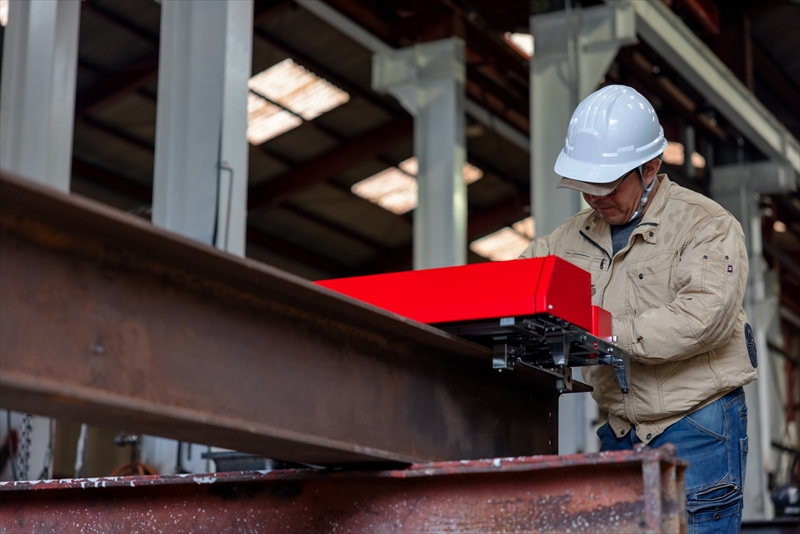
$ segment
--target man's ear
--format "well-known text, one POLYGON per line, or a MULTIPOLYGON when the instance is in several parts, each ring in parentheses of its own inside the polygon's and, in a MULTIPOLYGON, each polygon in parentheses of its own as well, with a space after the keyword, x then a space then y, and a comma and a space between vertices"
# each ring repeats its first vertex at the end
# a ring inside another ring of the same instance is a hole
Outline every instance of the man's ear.
POLYGON ((644 168, 646 179, 648 179, 652 176, 654 177, 657 173, 660 168, 661 164, 661 160, 657 157, 645 163, 644 168))

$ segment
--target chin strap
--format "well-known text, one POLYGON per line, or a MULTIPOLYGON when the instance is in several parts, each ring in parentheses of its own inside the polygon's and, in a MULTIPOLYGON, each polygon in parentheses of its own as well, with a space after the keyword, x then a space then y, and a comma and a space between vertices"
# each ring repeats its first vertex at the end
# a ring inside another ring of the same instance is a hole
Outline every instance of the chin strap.
POLYGON ((657 169, 653 179, 649 185, 646 184, 644 177, 644 165, 640 165, 638 168, 640 176, 640 181, 642 189, 642 194, 639 206, 628 222, 632 221, 639 217, 643 212, 653 188, 657 178, 656 176, 661 164, 663 160, 663 153, 658 156, 659 162, 659 168, 657 169))

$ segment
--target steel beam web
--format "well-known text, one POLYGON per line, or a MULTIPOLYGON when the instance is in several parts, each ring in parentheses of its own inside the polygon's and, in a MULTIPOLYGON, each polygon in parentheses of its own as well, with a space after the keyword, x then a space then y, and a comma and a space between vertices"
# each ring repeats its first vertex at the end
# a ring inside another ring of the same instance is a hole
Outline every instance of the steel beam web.
POLYGON ((491 373, 489 351, 440 331, 338 295, 267 265, 228 255, 92 201, 47 190, 32 182, 5 176, 0 181, 0 251, 3 267, 0 271, 0 382, 2 407, 183 440, 205 443, 276 458, 320 465, 383 461, 422 461, 549 453, 557 450, 557 395, 549 378, 534 371, 499 375, 491 373))

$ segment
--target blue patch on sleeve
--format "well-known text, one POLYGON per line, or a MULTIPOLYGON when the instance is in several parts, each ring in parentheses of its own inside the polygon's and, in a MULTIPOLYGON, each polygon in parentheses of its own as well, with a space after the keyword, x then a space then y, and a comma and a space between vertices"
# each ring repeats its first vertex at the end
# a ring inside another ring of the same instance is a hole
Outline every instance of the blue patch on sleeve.
POLYGON ((747 322, 744 329, 746 345, 751 364, 756 369, 758 364, 757 356, 757 352, 756 343, 754 338, 752 328, 747 322))

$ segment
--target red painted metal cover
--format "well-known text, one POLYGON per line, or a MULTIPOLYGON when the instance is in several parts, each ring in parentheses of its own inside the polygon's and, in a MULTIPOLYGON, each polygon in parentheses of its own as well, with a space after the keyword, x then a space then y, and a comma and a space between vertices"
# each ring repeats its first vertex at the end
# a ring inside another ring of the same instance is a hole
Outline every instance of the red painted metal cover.
POLYGON ((593 320, 593 324, 591 332, 594 336, 601 338, 610 343, 612 342, 613 333, 612 326, 612 317, 611 313, 604 309, 597 306, 592 306, 593 320))
POLYGON ((591 281, 589 273, 554 255, 541 258, 496 262, 321 281, 317 284, 381 308, 427 324, 449 323, 481 319, 532 315, 538 313, 549 313, 572 323, 591 332, 593 328, 591 294, 591 281))

